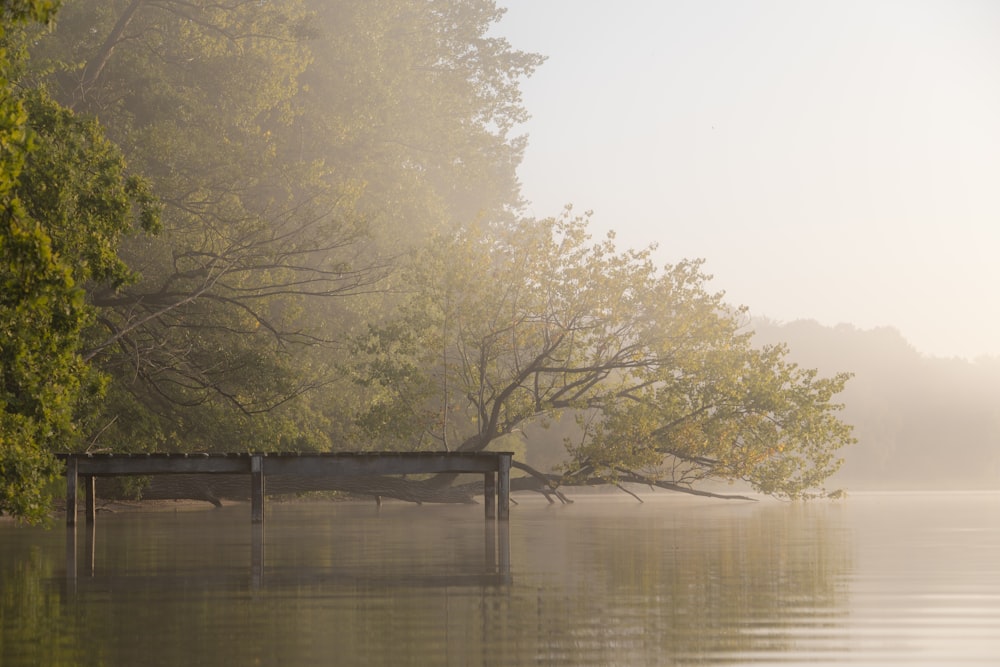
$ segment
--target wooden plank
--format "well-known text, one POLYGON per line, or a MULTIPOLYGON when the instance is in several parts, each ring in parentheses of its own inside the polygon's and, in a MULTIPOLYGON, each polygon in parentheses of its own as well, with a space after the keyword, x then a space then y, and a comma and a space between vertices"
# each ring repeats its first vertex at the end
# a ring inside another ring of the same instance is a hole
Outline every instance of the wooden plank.
MULTIPOLYGON (((488 452, 426 452, 394 453, 380 452, 355 454, 278 454, 264 455, 265 473, 296 474, 310 476, 338 475, 355 476, 437 473, 481 473, 497 470, 500 453, 488 452)), ((247 454, 189 457, 190 456, 157 453, 149 455, 69 455, 65 459, 77 461, 78 474, 106 476, 121 475, 212 473, 249 473, 251 455, 247 454)))
POLYGON ((71 456, 67 459, 77 462, 79 474, 107 476, 126 475, 208 473, 250 473, 250 456, 190 458, 165 456, 134 457, 130 456, 106 457, 79 457, 71 456))

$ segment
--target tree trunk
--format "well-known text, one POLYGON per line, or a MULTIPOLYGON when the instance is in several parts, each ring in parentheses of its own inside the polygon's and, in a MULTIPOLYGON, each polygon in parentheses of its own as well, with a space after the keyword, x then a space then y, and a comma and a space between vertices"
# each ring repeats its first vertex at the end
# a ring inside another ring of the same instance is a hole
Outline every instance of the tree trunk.
MULTIPOLYGON (((381 498, 392 498, 413 503, 470 504, 477 503, 473 497, 485 493, 481 476, 445 473, 421 480, 387 476, 365 477, 323 477, 288 475, 271 475, 265 477, 265 494, 269 496, 295 495, 319 491, 335 491, 381 498), (460 484, 444 486, 442 482, 456 480, 471 480, 460 484)), ((148 484, 141 490, 141 498, 148 500, 201 500, 220 506, 223 500, 250 501, 250 476, 238 474, 178 474, 148 476, 148 484)), ((562 492, 558 477, 536 471, 516 461, 514 467, 529 472, 529 476, 517 477, 510 479, 510 491, 531 491, 543 494, 549 502, 573 503, 562 492)), ((668 483, 627 476, 617 481, 643 484, 677 492, 723 499, 754 500, 745 496, 713 493, 668 483)), ((98 497, 110 498, 123 497, 120 488, 106 478, 98 478, 98 497)), ((595 486, 613 484, 607 480, 587 479, 573 486, 595 486)))

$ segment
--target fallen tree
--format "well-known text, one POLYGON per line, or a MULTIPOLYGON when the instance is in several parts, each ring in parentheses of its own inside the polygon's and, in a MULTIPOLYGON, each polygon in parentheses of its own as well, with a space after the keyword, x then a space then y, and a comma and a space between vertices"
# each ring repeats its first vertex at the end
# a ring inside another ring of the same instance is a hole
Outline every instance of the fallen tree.
MULTIPOLYGON (((338 492, 358 496, 393 499, 420 504, 472 504, 485 492, 482 479, 453 484, 453 475, 438 475, 425 479, 413 479, 402 476, 330 477, 275 474, 267 476, 265 494, 269 496, 297 496, 318 492, 338 492)), ((102 498, 157 500, 194 500, 208 502, 218 507, 225 501, 250 501, 249 476, 239 474, 177 474, 152 476, 143 479, 138 491, 135 485, 122 486, 111 478, 98 478, 97 495, 102 498)), ((535 492, 544 495, 550 502, 573 503, 564 493, 566 487, 607 485, 610 481, 587 477, 582 484, 567 484, 561 476, 540 472, 516 460, 512 466, 529 474, 512 478, 510 482, 511 491, 535 492)), ((735 494, 719 494, 661 481, 647 479, 639 475, 627 474, 612 483, 641 502, 641 497, 623 485, 636 484, 699 496, 727 499, 754 500, 747 496, 735 494)), ((473 480, 476 476, 463 474, 462 478, 473 480)))

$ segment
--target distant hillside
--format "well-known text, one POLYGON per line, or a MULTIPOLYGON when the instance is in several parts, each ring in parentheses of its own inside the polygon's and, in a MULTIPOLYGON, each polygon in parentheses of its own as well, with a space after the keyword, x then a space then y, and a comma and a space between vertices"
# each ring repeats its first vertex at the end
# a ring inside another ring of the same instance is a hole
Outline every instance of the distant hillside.
POLYGON ((845 407, 843 418, 854 426, 858 444, 845 452, 845 465, 829 486, 851 489, 950 488, 1000 488, 1000 358, 983 359, 972 362, 959 359, 943 359, 921 355, 893 328, 861 330, 847 324, 829 328, 814 321, 798 321, 786 324, 754 320, 755 339, 759 344, 788 343, 791 359, 802 366, 816 368, 824 375, 846 370, 856 374, 841 397, 845 407))

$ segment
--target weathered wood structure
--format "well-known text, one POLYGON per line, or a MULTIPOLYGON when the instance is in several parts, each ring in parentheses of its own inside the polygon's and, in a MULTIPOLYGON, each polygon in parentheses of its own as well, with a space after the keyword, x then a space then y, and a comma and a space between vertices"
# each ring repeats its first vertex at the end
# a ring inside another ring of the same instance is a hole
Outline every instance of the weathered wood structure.
POLYGON ((327 453, 121 454, 64 454, 59 457, 66 461, 67 494, 66 498, 67 528, 67 576, 75 590, 77 566, 77 491, 81 481, 85 489, 86 507, 88 569, 93 574, 96 512, 96 477, 105 476, 203 474, 246 474, 249 478, 251 506, 251 582, 254 589, 261 586, 264 574, 264 504, 267 475, 300 476, 324 476, 338 478, 369 478, 394 475, 452 473, 474 473, 484 475, 485 516, 488 521, 486 526, 485 555, 490 571, 476 581, 498 584, 510 584, 509 507, 511 452, 366 452, 361 453, 327 453))
POLYGON ((510 471, 512 454, 508 452, 374 452, 352 453, 293 453, 107 454, 65 454, 67 484, 66 507, 67 526, 74 526, 77 518, 77 490, 82 479, 85 491, 86 521, 93 524, 96 516, 95 478, 101 476, 184 474, 245 474, 249 476, 252 523, 263 523, 266 480, 268 475, 322 476, 348 478, 394 475, 450 473, 475 473, 484 475, 484 502, 486 519, 509 520, 510 471))

